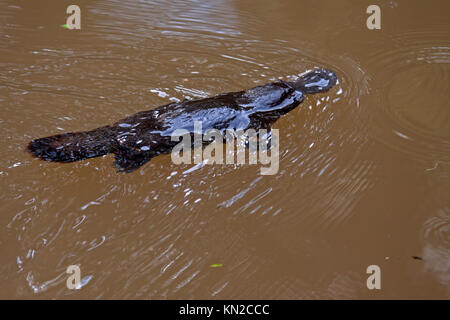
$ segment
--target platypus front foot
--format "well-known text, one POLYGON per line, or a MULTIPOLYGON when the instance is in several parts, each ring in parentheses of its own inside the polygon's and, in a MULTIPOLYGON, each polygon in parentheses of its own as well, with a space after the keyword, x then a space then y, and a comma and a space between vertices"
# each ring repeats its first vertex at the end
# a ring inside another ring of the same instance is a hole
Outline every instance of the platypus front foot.
POLYGON ((133 150, 120 150, 115 153, 115 160, 114 164, 118 171, 119 172, 123 172, 128 173, 133 171, 137 169, 149 161, 154 156, 153 153, 145 152, 137 152, 133 150))

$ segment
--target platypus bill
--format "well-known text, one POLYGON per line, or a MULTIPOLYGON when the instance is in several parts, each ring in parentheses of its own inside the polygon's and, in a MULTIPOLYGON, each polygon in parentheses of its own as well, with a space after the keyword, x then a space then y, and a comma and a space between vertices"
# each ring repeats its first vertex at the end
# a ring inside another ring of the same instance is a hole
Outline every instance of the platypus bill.
POLYGON ((310 72, 293 81, 279 81, 237 92, 226 93, 203 99, 167 104, 148 111, 143 111, 121 120, 112 125, 100 127, 90 131, 60 134, 31 141, 27 148, 30 153, 44 160, 60 162, 71 162, 104 155, 111 153, 115 153, 115 164, 119 171, 130 172, 138 168, 147 162, 153 157, 162 153, 169 153, 178 142, 171 141, 171 134, 177 129, 184 129, 194 133, 194 121, 202 121, 203 132, 209 129, 226 130, 268 129, 279 117, 297 107, 303 100, 305 94, 313 94, 327 91, 337 83, 337 77, 331 70, 319 69, 310 72))

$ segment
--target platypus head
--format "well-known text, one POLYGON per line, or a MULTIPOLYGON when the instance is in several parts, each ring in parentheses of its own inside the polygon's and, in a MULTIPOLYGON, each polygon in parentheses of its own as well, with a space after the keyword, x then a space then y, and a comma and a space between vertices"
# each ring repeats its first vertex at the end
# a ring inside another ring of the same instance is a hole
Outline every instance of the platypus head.
POLYGON ((296 89, 306 94, 311 94, 323 92, 327 91, 333 87, 337 82, 337 76, 333 71, 325 69, 318 69, 307 73, 302 76, 298 79, 289 83, 296 89))

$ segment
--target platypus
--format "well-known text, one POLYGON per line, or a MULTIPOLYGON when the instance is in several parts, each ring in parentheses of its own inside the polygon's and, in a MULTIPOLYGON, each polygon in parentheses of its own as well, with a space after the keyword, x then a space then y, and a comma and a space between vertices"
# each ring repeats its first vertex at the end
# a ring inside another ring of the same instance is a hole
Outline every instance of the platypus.
POLYGON ((44 160, 60 162, 71 162, 104 155, 111 153, 115 153, 115 164, 119 171, 130 172, 138 168, 155 156, 164 153, 169 153, 177 143, 171 139, 171 134, 177 129, 184 129, 192 133, 194 129, 194 121, 201 121, 203 130, 214 129, 223 131, 227 129, 240 130, 255 129, 253 130, 269 129, 276 120, 296 107, 304 100, 305 94, 313 94, 327 91, 337 83, 337 77, 334 72, 326 69, 318 69, 307 73, 293 81, 277 81, 242 91, 220 94, 207 98, 196 100, 186 100, 161 106, 151 110, 139 112, 110 125, 97 128, 90 131, 67 133, 36 139, 30 142, 27 148, 31 154, 44 160))

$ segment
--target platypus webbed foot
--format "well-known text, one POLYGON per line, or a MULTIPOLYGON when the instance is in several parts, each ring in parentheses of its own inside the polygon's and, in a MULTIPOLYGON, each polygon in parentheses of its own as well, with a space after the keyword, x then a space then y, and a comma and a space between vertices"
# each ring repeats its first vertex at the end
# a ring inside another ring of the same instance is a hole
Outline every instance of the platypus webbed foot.
POLYGON ((153 153, 145 152, 137 152, 133 150, 120 150, 115 153, 115 160, 114 164, 118 171, 128 173, 133 171, 137 169, 146 163, 151 160, 154 155, 153 153))

